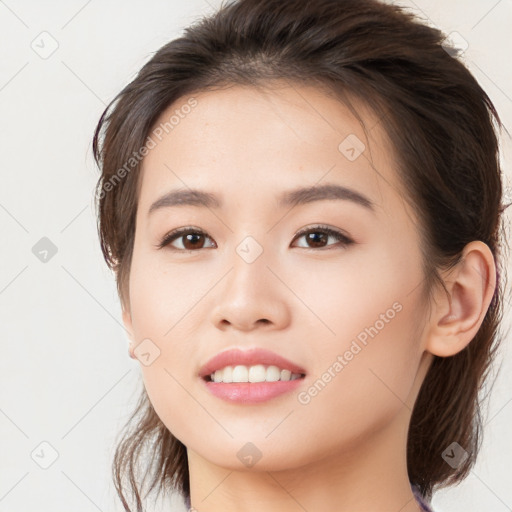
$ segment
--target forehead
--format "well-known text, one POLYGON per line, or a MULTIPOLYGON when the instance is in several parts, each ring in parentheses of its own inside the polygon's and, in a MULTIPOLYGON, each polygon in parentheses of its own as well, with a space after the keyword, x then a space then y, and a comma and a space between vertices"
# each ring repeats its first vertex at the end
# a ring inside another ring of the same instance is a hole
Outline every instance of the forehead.
POLYGON ((245 192, 248 199, 262 199, 271 193, 300 186, 335 182, 363 192, 379 205, 385 202, 387 197, 401 191, 390 143, 377 118, 365 105, 353 99, 353 104, 367 128, 366 133, 358 120, 343 103, 316 87, 296 85, 283 85, 270 89, 236 85, 220 90, 202 92, 178 99, 162 113, 150 133, 154 146, 144 159, 141 169, 139 203, 141 210, 147 210, 154 199, 171 188, 204 188, 228 199, 245 192))

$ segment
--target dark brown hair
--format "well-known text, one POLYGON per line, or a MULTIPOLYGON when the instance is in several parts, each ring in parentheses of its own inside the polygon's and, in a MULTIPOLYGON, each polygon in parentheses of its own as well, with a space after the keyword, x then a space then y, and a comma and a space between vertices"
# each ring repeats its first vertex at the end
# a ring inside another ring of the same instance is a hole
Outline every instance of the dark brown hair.
MULTIPOLYGON (((502 125, 490 99, 447 43, 443 33, 422 23, 400 7, 371 0, 241 0, 224 4, 214 15, 202 19, 185 30, 184 35, 161 47, 132 81, 109 104, 98 123, 93 140, 94 157, 102 172, 97 185, 98 227, 102 251, 109 267, 115 272, 119 295, 124 308, 129 308, 128 283, 134 239, 141 156, 156 121, 168 106, 195 93, 236 84, 271 87, 275 79, 321 87, 350 106, 349 98, 361 100, 373 110, 392 143, 398 166, 397 171, 419 218, 425 273, 424 288, 429 294, 435 282, 444 285, 438 270, 451 268, 459 262, 464 246, 475 239, 487 243, 497 262, 497 288, 478 333, 465 349, 451 357, 434 357, 414 406, 407 440, 407 461, 409 480, 429 499, 435 488, 463 481, 475 462, 481 443, 482 427, 480 391, 490 371, 500 341, 499 328, 502 316, 504 267, 500 263, 502 248, 502 189, 497 130, 502 125), (452 468, 440 455, 455 440, 470 456, 458 468, 452 468)), ((126 510, 131 510, 126 493, 128 485, 138 511, 143 511, 141 493, 146 476, 152 478, 148 492, 175 488, 187 498, 190 492, 186 447, 170 433, 156 414, 143 388, 136 409, 125 427, 126 433, 114 454, 113 473, 116 488, 126 510), (149 451, 146 467, 139 467, 145 448, 149 451), (145 474, 140 483, 137 470, 145 474)))

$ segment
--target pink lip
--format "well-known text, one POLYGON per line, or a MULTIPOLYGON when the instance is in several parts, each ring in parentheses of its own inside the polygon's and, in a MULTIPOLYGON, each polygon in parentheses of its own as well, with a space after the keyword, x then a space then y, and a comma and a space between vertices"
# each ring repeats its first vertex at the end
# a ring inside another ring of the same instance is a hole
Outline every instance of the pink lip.
POLYGON ((258 364, 268 365, 274 365, 282 369, 286 369, 296 374, 307 374, 303 368, 273 352, 258 348, 243 351, 238 349, 233 349, 222 352, 211 359, 201 368, 199 375, 209 392, 225 401, 249 404, 263 402, 295 389, 303 382, 303 378, 285 381, 250 383, 226 383, 209 381, 205 379, 217 370, 229 366, 243 365, 250 366, 258 364))
POLYGON ((258 403, 266 401, 295 389, 303 383, 304 379, 301 378, 290 381, 263 382, 255 383, 230 383, 214 382, 202 380, 209 392, 221 399, 231 402, 246 404, 258 403))
POLYGON ((243 365, 250 366, 259 364, 268 365, 274 365, 280 368, 289 370, 293 373, 302 374, 307 374, 303 368, 275 353, 264 349, 256 348, 244 351, 237 349, 231 349, 220 353, 212 358, 200 369, 199 376, 205 378, 219 369, 229 366, 243 365))

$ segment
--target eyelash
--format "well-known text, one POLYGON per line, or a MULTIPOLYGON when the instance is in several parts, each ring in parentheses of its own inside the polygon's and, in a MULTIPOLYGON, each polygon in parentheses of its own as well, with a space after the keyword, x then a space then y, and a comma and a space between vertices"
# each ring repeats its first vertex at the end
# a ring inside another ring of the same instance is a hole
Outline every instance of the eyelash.
MULTIPOLYGON (((294 241, 306 234, 313 232, 321 232, 334 237, 345 247, 354 243, 354 241, 342 233, 327 226, 321 225, 317 225, 298 232, 295 236, 293 240, 294 241)), ((164 236, 162 240, 155 246, 159 249, 161 249, 165 247, 173 241, 187 234, 196 234, 208 236, 203 230, 188 227, 186 228, 182 228, 172 231, 164 236)), ((173 247, 171 250, 188 253, 195 252, 201 249, 196 249, 192 250, 188 249, 178 249, 173 247)), ((329 250, 329 247, 316 249, 311 247, 304 247, 302 248, 313 250, 329 250)))

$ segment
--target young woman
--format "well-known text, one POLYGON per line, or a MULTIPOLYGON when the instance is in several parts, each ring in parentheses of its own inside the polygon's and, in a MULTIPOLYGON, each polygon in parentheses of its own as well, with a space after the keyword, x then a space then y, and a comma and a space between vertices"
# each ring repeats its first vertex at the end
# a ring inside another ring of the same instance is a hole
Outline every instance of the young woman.
POLYGON ((105 110, 94 135, 94 153, 101 170, 97 190, 100 239, 107 263, 115 272, 132 357, 140 361, 144 384, 139 402, 116 452, 113 468, 117 491, 126 510, 143 510, 143 488, 180 491, 191 511, 268 511, 407 512, 429 509, 434 490, 464 480, 475 462, 481 438, 479 391, 496 352, 502 308, 502 187, 494 122, 501 124, 490 100, 438 30, 423 25, 398 7, 371 0, 238 0, 188 28, 183 36, 163 46, 105 110))

